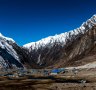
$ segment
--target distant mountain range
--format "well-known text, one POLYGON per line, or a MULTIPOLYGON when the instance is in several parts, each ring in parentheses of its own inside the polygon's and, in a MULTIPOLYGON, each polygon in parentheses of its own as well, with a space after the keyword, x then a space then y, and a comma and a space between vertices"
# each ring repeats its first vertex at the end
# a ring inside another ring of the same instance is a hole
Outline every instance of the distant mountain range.
POLYGON ((53 36, 50 36, 46 38, 39 40, 39 41, 26 44, 23 46, 22 47, 17 45, 15 41, 13 39, 6 37, 1 34, 0 35, 0 68, 18 68, 16 67, 25 68, 51 68, 60 67, 77 66, 86 64, 90 62, 96 61, 96 25, 96 15, 93 15, 92 17, 85 22, 78 28, 74 30, 57 35, 53 36))

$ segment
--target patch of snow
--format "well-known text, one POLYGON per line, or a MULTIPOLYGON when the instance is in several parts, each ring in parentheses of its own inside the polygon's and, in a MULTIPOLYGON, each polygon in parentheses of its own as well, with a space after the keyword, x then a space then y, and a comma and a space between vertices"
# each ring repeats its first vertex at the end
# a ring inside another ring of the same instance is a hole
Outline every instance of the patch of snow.
POLYGON ((7 43, 10 42, 14 43, 16 42, 12 39, 4 36, 0 33, 0 46, 2 49, 6 49, 7 52, 11 55, 17 60, 19 61, 19 58, 16 52, 13 48, 11 44, 7 43))
POLYGON ((40 61, 41 55, 42 54, 39 54, 37 64, 39 64, 41 60, 40 61))
POLYGON ((0 39, 9 40, 7 41, 12 41, 14 43, 16 42, 11 38, 3 36, 0 32, 0 39))

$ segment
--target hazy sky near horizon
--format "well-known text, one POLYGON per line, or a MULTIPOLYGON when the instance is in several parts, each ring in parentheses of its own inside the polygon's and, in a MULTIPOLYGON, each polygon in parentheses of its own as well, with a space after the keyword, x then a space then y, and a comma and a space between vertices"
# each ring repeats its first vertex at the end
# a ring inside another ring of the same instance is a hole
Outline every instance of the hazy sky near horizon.
POLYGON ((80 25, 94 14, 96 13, 96 0, 0 0, 0 32, 4 35, 12 38, 20 45, 26 44, 27 43, 37 41, 41 39, 49 36, 53 36, 53 35, 62 33, 76 28, 80 26, 80 25))

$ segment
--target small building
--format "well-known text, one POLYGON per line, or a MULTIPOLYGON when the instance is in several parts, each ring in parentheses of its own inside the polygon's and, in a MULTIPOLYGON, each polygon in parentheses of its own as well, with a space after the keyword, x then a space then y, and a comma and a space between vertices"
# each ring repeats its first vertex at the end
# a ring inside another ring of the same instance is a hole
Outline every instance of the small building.
POLYGON ((51 75, 57 75, 59 72, 59 70, 57 69, 53 69, 50 74, 51 75))

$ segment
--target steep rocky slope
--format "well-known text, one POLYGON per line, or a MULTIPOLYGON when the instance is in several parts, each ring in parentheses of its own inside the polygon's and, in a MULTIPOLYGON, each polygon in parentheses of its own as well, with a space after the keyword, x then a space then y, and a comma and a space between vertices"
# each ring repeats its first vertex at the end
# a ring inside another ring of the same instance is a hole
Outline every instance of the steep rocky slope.
POLYGON ((17 53, 14 49, 12 45, 16 43, 15 42, 13 39, 3 36, 0 32, 0 68, 11 68, 15 67, 13 68, 18 67, 23 67, 22 63, 20 62, 20 58, 19 58, 17 53))
POLYGON ((23 46, 25 49, 29 51, 29 55, 27 55, 31 58, 27 59, 30 61, 30 65, 32 66, 33 61, 36 66, 35 69, 36 67, 40 68, 45 67, 51 67, 49 68, 55 67, 59 67, 72 66, 76 66, 88 63, 88 62, 92 62, 92 61, 96 60, 96 59, 91 60, 90 56, 91 58, 94 54, 95 56, 95 50, 96 46, 95 48, 96 40, 96 15, 93 16, 88 20, 81 25, 80 28, 75 29, 75 30, 63 33, 59 35, 51 36, 47 38, 43 39, 39 41, 30 43, 23 46), (89 57, 87 61, 86 57, 89 57))

